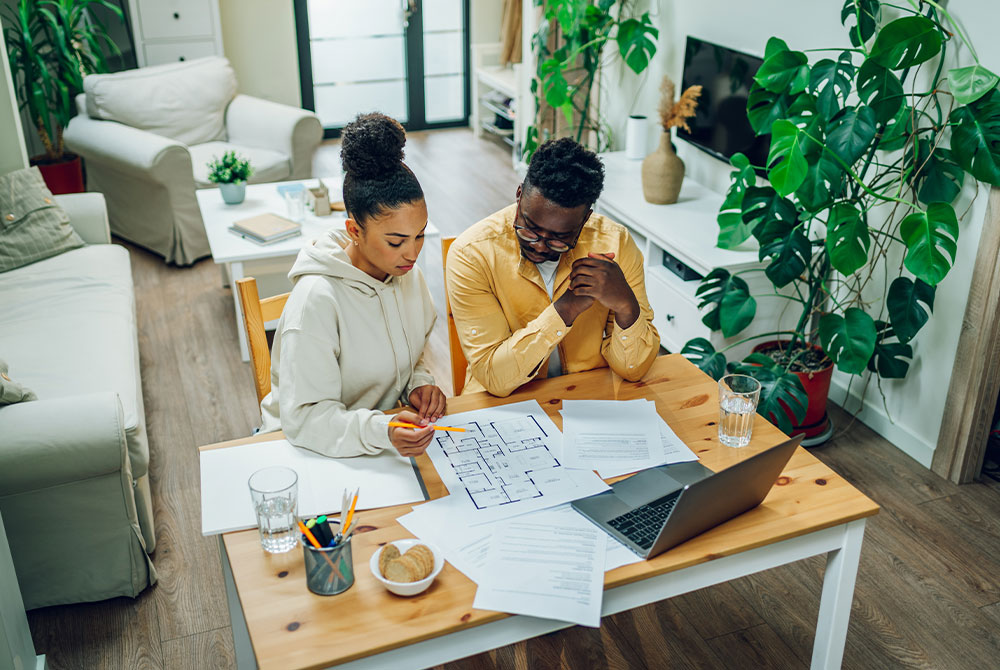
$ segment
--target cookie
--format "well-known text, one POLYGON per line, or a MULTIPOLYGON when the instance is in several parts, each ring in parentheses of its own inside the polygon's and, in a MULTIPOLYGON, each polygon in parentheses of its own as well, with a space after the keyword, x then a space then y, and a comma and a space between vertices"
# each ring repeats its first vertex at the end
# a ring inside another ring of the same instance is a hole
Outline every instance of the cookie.
POLYGON ((379 558, 379 569, 384 577, 386 574, 386 567, 389 562, 400 557, 401 554, 396 546, 392 544, 387 544, 382 551, 379 558))
POLYGON ((424 545, 415 545, 406 552, 407 557, 411 555, 418 561, 421 568, 421 575, 418 579, 422 579, 433 571, 434 563, 434 556, 432 551, 424 545))
POLYGON ((385 570, 384 575, 388 580, 396 582, 407 583, 417 581, 420 569, 415 558, 403 555, 402 557, 389 561, 385 570))

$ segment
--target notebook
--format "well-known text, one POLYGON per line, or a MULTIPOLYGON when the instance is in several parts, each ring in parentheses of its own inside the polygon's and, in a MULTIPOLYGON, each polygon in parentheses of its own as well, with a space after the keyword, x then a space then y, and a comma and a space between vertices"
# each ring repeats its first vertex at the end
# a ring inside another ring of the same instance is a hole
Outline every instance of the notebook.
POLYGON ((248 239, 263 244, 271 243, 301 234, 301 224, 271 213, 267 213, 234 222, 230 227, 231 231, 248 239))

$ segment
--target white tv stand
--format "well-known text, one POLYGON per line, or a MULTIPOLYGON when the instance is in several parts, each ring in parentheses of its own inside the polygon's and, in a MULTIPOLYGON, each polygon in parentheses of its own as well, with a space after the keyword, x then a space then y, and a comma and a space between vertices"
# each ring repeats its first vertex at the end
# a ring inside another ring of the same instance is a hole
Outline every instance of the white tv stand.
MULTIPOLYGON (((664 250, 703 277, 718 266, 734 272, 763 269, 764 265, 758 261, 758 248, 755 240, 749 240, 737 250, 726 250, 715 246, 719 230, 716 218, 724 197, 685 177, 678 202, 672 205, 656 205, 646 202, 642 194, 641 161, 626 159, 624 151, 600 154, 606 173, 603 193, 596 206, 598 212, 628 227, 644 256, 648 299, 654 312, 654 324, 661 337, 661 345, 671 352, 679 352, 687 341, 696 337, 706 337, 719 349, 754 335, 792 326, 797 310, 787 309, 790 301, 780 298, 759 296, 774 292, 773 287, 761 270, 741 275, 757 302, 757 316, 747 329, 732 338, 723 338, 721 332, 712 332, 701 321, 705 312, 698 309, 695 293, 700 283, 698 279, 686 281, 662 264, 664 250)), ((759 342, 748 342, 725 353, 729 361, 740 360, 759 342)))

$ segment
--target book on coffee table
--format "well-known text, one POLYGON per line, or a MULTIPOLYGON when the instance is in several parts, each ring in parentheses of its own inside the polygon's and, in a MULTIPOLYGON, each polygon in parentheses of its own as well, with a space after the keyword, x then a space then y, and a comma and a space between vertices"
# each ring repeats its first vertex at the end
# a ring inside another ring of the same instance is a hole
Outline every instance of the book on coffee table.
POLYGON ((301 234, 301 224, 271 213, 267 213, 234 222, 230 227, 231 232, 252 241, 262 244, 268 244, 301 234))

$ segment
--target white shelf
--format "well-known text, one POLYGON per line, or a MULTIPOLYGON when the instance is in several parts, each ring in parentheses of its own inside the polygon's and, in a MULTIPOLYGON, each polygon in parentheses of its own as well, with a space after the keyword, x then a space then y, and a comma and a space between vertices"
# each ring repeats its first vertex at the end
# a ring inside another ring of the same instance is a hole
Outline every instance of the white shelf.
POLYGON ((517 80, 514 67, 489 66, 477 67, 475 71, 476 76, 481 83, 511 98, 517 98, 517 80))

